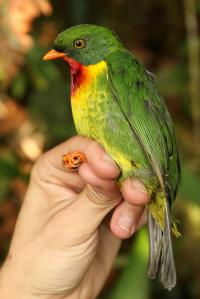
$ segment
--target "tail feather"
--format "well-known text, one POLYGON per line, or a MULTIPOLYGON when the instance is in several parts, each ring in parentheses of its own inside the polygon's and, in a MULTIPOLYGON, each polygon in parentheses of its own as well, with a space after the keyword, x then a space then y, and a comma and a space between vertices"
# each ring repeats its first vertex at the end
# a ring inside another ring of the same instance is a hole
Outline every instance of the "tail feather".
POLYGON ((158 275, 165 289, 171 290, 176 284, 176 272, 173 254, 172 244, 171 237, 171 218, 168 204, 166 204, 164 219, 164 229, 162 230, 160 226, 153 217, 149 211, 148 214, 149 231, 150 243, 150 247, 149 262, 148 273, 149 277, 153 279, 158 275))
POLYGON ((162 245, 162 234, 161 230, 158 229, 158 225, 150 213, 149 211, 148 213, 149 233, 150 244, 149 261, 148 273, 149 277, 153 279, 156 278, 158 271, 161 253, 162 245))

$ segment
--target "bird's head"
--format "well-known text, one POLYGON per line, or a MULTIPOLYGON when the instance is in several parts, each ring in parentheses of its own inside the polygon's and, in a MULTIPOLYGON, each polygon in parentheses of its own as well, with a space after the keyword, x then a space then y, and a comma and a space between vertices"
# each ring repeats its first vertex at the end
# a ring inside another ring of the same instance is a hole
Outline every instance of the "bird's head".
POLYGON ((103 60, 105 56, 114 50, 123 48, 123 46, 117 35, 115 33, 104 27, 94 25, 84 24, 82 25, 75 26, 61 32, 56 38, 53 44, 52 50, 51 50, 44 56, 43 60, 50 60, 67 57, 76 61, 85 66, 95 64, 103 60))

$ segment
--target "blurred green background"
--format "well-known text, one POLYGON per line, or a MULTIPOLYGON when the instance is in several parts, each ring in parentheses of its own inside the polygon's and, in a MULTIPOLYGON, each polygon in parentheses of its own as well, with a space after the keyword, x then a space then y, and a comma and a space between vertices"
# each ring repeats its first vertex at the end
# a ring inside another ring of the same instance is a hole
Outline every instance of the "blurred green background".
POLYGON ((0 258, 2 262, 6 254, 18 212, 26 190, 31 169, 34 163, 43 151, 67 139, 75 133, 71 114, 69 96, 69 74, 64 63, 54 62, 43 63, 42 57, 50 46, 52 41, 58 32, 72 25, 82 23, 93 23, 107 26, 116 31, 129 50, 133 52, 145 66, 157 75, 161 93, 165 98, 174 121, 182 163, 182 179, 176 204, 176 214, 180 222, 181 238, 174 241, 178 278, 177 288, 170 292, 164 291, 158 281, 150 281, 146 275, 148 255, 148 238, 146 229, 141 230, 133 239, 124 242, 112 272, 99 298, 110 299, 161 299, 178 298, 196 299, 200 298, 200 96, 199 92, 200 80, 200 0, 101 0, 67 0, 63 1, 49 0, 1 0, 0 5, 0 83, 1 87, 0 96, 0 258))

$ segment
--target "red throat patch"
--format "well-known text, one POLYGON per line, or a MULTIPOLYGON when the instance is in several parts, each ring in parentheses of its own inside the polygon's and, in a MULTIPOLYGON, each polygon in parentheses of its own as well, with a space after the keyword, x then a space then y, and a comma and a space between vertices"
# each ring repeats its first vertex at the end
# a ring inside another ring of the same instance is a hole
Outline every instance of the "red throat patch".
POLYGON ((70 68, 71 80, 71 95, 73 95, 83 82, 87 81, 87 71, 86 67, 81 64, 78 62, 72 59, 67 56, 66 56, 62 58, 65 61, 69 64, 70 68))

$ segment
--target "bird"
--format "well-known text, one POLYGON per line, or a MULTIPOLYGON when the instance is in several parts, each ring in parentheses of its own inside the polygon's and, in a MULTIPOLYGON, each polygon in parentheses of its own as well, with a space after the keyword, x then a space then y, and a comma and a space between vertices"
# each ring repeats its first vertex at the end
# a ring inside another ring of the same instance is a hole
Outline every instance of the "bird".
MULTIPOLYGON (((158 89, 156 77, 144 67, 132 53, 126 49, 116 33, 105 27, 89 24, 81 24, 69 28, 61 32, 55 39, 51 49, 44 55, 43 60, 52 60, 60 58, 67 62, 70 68, 71 86, 71 105, 74 122, 78 134, 95 140, 101 145, 121 169, 117 182, 120 188, 128 177, 135 178, 144 184, 150 197, 150 201, 147 206, 149 237, 149 253, 148 276, 153 279, 158 276, 165 289, 170 290, 176 286, 177 277, 172 245, 172 234, 179 238, 179 233, 173 211, 173 204, 175 200, 180 179, 180 162, 173 124, 165 103, 158 89)), ((82 153, 76 152, 64 155, 63 162, 69 169, 76 169, 85 159, 82 153)))

